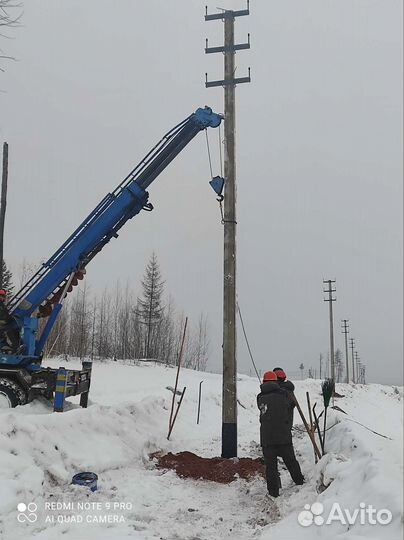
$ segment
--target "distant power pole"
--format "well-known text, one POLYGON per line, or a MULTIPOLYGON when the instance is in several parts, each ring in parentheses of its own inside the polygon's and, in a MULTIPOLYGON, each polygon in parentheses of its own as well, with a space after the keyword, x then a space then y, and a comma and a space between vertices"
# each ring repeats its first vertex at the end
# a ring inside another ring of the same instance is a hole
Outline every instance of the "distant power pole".
POLYGON ((360 383, 360 359, 358 351, 355 351, 356 372, 356 379, 357 383, 360 383))
POLYGON ((324 293, 328 293, 328 298, 323 299, 325 302, 329 302, 329 308, 330 330, 330 351, 331 373, 331 377, 335 382, 335 366, 334 343, 334 337, 333 318, 333 314, 332 303, 337 299, 332 297, 333 292, 336 292, 336 289, 332 285, 337 281, 333 280, 323 280, 323 284, 328 284, 328 289, 323 290, 324 293))
POLYGON ((250 82, 250 69, 247 77, 235 78, 235 55, 237 50, 250 49, 249 34, 247 43, 241 44, 234 44, 234 25, 236 17, 249 15, 249 1, 247 0, 247 9, 238 11, 224 10, 218 13, 208 15, 206 7, 205 21, 218 20, 224 21, 224 46, 209 47, 206 39, 205 53, 222 53, 224 57, 224 80, 208 81, 206 73, 206 88, 219 86, 224 87, 224 113, 225 117, 224 128, 225 133, 224 188, 224 213, 223 217, 224 231, 224 282, 223 305, 223 387, 222 432, 222 457, 227 458, 237 457, 237 385, 236 348, 236 201, 235 122, 235 86, 241 83, 250 82))
POLYGON ((345 335, 345 347, 346 367, 346 383, 349 383, 349 367, 348 346, 348 339, 349 327, 348 322, 350 321, 345 319, 341 321, 343 325, 342 327, 342 331, 345 335))
POLYGON ((3 148, 2 177, 1 193, 0 212, 0 288, 3 284, 3 271, 4 249, 4 233, 7 198, 8 169, 8 143, 4 141, 3 148))
POLYGON ((350 338, 349 340, 350 342, 351 353, 352 365, 352 382, 354 383, 356 382, 355 377, 355 368, 354 349, 354 342, 355 342, 354 338, 350 338))

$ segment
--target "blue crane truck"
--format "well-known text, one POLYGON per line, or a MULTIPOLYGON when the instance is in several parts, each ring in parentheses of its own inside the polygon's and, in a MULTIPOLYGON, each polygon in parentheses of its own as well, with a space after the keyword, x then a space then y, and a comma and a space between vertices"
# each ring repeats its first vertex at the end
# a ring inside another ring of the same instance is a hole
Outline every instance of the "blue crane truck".
POLYGON ((42 367, 43 352, 48 338, 60 312, 66 295, 84 278, 88 264, 112 238, 118 238, 118 232, 125 223, 143 210, 148 211, 153 210, 147 189, 150 185, 168 165, 199 132, 210 127, 218 127, 223 117, 215 113, 208 107, 200 108, 168 132, 113 191, 107 194, 72 234, 9 301, 7 307, 20 334, 22 344, 17 351, 10 351, 4 343, 0 344, 0 407, 13 407, 27 403, 39 396, 52 399, 62 387, 63 396, 81 395, 80 404, 86 408, 91 378, 91 363, 83 363, 83 370, 68 370, 42 367))

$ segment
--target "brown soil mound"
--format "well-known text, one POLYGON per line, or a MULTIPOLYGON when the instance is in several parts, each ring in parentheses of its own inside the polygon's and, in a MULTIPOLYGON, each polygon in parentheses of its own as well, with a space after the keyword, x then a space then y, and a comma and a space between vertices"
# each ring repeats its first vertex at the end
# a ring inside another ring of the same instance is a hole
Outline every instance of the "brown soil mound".
POLYGON ((176 471, 177 475, 183 478, 201 479, 213 481, 221 483, 229 483, 239 478, 248 479, 253 477, 258 474, 265 477, 265 468, 259 458, 254 459, 250 458, 234 458, 230 459, 220 458, 204 458, 196 455, 190 452, 181 452, 177 454, 170 453, 163 455, 157 452, 150 456, 157 460, 157 467, 161 469, 171 469, 176 471))

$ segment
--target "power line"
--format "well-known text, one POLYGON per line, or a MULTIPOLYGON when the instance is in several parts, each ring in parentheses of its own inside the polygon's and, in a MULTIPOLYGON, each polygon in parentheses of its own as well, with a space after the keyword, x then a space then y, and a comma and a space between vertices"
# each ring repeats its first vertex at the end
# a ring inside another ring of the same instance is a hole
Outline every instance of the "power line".
POLYGON ((257 369, 255 364, 251 350, 247 336, 245 329, 240 307, 238 303, 237 302, 237 307, 244 336, 247 346, 250 357, 255 371, 258 379, 261 383, 261 380, 257 369))

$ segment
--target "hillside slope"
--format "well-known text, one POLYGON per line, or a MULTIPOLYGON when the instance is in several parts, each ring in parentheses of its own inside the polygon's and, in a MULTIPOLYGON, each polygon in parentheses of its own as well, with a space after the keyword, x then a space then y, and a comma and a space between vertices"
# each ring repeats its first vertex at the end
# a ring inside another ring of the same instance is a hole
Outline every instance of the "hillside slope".
MULTIPOLYGON (((401 537, 400 513, 402 505, 402 390, 379 385, 357 386, 338 385, 338 391, 345 396, 336 402, 348 415, 332 410, 328 420, 328 454, 315 467, 312 448, 296 412, 295 448, 307 482, 300 488, 292 486, 287 472, 282 469, 282 493, 275 505, 265 498, 266 486, 261 477, 249 482, 239 479, 228 485, 180 479, 171 471, 158 470, 148 456, 158 450, 176 452, 186 450, 208 457, 221 455, 221 376, 182 369, 178 388, 188 387, 170 442, 166 440, 172 393, 166 386, 174 386, 175 369, 144 363, 137 366, 117 362, 95 363, 88 410, 82 409, 72 401, 64 414, 55 414, 48 403, 38 401, 10 411, 0 410, 0 537, 9 540, 32 538, 36 540, 149 539, 180 540, 231 539, 235 540, 262 539, 322 538, 355 539, 362 537, 396 539, 401 537), (335 501, 348 510, 358 508, 361 502, 392 511, 393 519, 389 525, 350 524, 335 522, 329 525, 302 527, 296 518, 305 506, 317 501, 323 504, 325 517, 335 501), (69 484, 74 473, 86 470, 95 471, 99 477, 97 493, 69 484), (18 517, 17 504, 36 503, 36 521, 18 517), (198 388, 203 379, 200 425, 196 424, 198 388), (320 494, 315 489, 319 482, 330 486, 320 494), (374 433, 354 422, 358 422, 379 433, 374 433)), ((260 456, 258 412, 256 408, 257 380, 240 374, 238 383, 239 409, 239 456, 260 456)), ((296 383, 296 394, 305 411, 306 390, 321 410, 320 381, 307 380, 296 383)), ((70 361, 65 367, 77 367, 77 363, 70 361)))

